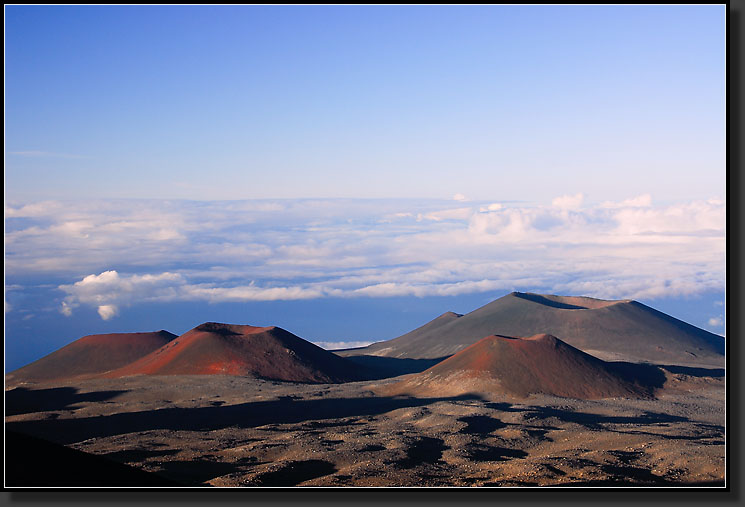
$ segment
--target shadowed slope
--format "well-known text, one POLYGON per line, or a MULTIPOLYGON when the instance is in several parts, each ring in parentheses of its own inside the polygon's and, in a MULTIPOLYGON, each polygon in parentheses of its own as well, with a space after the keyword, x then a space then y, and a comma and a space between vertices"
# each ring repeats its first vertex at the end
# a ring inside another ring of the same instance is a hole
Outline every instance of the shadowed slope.
POLYGON ((6 383, 10 385, 25 382, 40 382, 76 378, 85 378, 101 374, 128 364, 158 349, 175 338, 175 334, 162 330, 157 332, 102 334, 85 336, 46 356, 6 375, 6 383))
MULTIPOLYGON (((426 336, 463 316, 454 312, 448 311, 429 322, 395 339, 398 342, 417 342, 422 336, 426 336)), ((346 357, 362 355, 377 356, 395 356, 389 353, 395 349, 387 348, 385 344, 391 344, 393 340, 384 342, 379 342, 366 347, 360 347, 356 348, 335 350, 334 353, 341 356, 346 357)))
POLYGON ((157 475, 99 456, 73 449, 36 437, 13 431, 5 431, 5 459, 9 465, 6 470, 5 481, 6 487, 173 487, 181 484, 157 475))
MULTIPOLYGON (((410 373, 418 373, 444 359, 444 357, 422 359, 392 356, 387 354, 393 349, 385 348, 384 344, 389 342, 382 342, 366 347, 335 350, 333 352, 367 369, 371 378, 385 378, 410 373), (384 348, 374 347, 379 345, 384 348)), ((417 341, 420 336, 425 335, 463 316, 453 312, 446 312, 424 325, 396 339, 403 341, 417 341)))
POLYGON ((178 483, 165 478, 94 454, 90 454, 57 444, 53 442, 13 431, 5 431, 5 460, 9 465, 5 472, 5 486, 10 487, 28 488, 39 487, 166 487, 183 486, 178 483))
POLYGON ((391 393, 407 393, 423 395, 444 391, 448 393, 483 392, 501 393, 522 397, 535 393, 541 393, 573 398, 594 399, 613 397, 649 397, 652 387, 631 383, 615 373, 612 366, 569 345, 551 335, 540 334, 529 338, 514 338, 502 336, 489 336, 421 373, 395 384, 389 388, 391 393))
POLYGON ((277 380, 319 383, 341 382, 359 379, 359 367, 278 327, 260 327, 214 323, 205 323, 191 330, 159 349, 133 363, 104 375, 108 378, 142 374, 160 375, 205 374, 248 375, 277 380))
POLYGON ((402 358, 436 358, 454 354, 488 335, 527 336, 542 333, 549 333, 584 351, 607 360, 645 361, 662 364, 676 364, 696 366, 724 366, 724 339, 637 302, 628 300, 608 301, 582 297, 567 297, 513 292, 461 317, 428 330, 416 330, 389 341, 377 343, 355 351, 355 355, 379 355, 402 358))

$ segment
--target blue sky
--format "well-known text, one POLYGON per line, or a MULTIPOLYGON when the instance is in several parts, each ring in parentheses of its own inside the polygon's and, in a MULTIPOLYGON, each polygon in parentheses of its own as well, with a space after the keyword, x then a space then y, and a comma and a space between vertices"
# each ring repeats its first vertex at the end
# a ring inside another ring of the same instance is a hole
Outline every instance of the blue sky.
POLYGON ((724 196, 725 6, 475 6, 383 7, 379 6, 243 7, 6 7, 6 181, 8 197, 40 198, 102 197, 220 199, 325 197, 448 198, 458 191, 472 198, 544 200, 580 190, 597 199, 621 199, 651 191, 657 200, 724 196))
POLYGON ((724 335, 725 219, 725 6, 233 6, 201 7, 9 6, 5 8, 5 179, 6 369, 13 369, 87 333, 165 329, 180 333, 207 320, 280 326, 319 343, 376 341, 395 337, 449 310, 466 312, 514 290, 637 300, 724 335))

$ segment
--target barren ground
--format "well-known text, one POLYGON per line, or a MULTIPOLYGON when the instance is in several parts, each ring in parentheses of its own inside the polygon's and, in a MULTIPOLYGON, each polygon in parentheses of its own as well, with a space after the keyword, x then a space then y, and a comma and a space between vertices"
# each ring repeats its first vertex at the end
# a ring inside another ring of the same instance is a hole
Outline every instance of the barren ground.
POLYGON ((612 399, 588 401, 537 395, 522 399, 480 393, 424 398, 382 395, 383 387, 402 378, 339 384, 309 385, 230 376, 145 376, 30 385, 6 390, 6 429, 33 435, 149 471, 188 486, 520 486, 568 485, 721 486, 724 480, 724 377, 667 373, 668 381, 656 400, 612 399))

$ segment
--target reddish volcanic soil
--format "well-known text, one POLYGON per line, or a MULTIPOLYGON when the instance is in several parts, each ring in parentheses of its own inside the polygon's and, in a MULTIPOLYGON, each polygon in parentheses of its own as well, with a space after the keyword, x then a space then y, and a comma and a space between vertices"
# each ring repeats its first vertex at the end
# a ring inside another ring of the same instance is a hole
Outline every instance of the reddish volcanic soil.
POLYGON ((538 301, 544 300, 556 303, 566 308, 581 309, 594 309, 603 308, 621 303, 628 303, 632 300, 603 300, 594 298, 579 296, 540 295, 527 293, 522 295, 527 299, 538 301))
POLYGON ((340 351, 351 358, 340 357, 279 328, 205 323, 178 337, 166 332, 89 336, 6 376, 5 412, 7 487, 148 484, 159 481, 188 486, 261 487, 335 487, 652 486, 725 487, 726 386, 724 368, 675 363, 607 362, 595 357, 593 350, 611 350, 611 357, 684 358, 691 349, 705 359, 716 356, 719 338, 634 302, 616 302, 514 293, 464 316, 448 313, 399 338, 364 348, 340 351), (500 322, 523 329, 543 329, 589 346, 586 353, 551 335, 493 329, 500 322), (654 356, 649 350, 670 346, 671 355, 654 356), (111 462, 151 473, 134 475, 111 462), (435 364, 445 354, 455 354, 435 364))
POLYGON ((215 374, 243 376, 247 375, 270 379, 299 382, 330 383, 359 380, 359 367, 278 327, 260 327, 214 323, 205 323, 189 331, 161 348, 130 364, 104 375, 108 378, 145 374, 150 375, 206 375, 215 374))
POLYGON ((414 393, 418 395, 447 392, 451 394, 455 393, 489 391, 521 397, 539 393, 579 399, 596 399, 616 397, 648 397, 651 390, 629 382, 614 372, 611 365, 577 349, 548 334, 540 334, 527 338, 515 338, 495 335, 487 337, 458 353, 419 374, 413 376, 389 387, 387 392, 391 394, 414 393))
POLYGON ((102 334, 85 336, 50 354, 5 376, 7 384, 15 384, 26 382, 38 382, 76 378, 86 378, 101 374, 128 364, 158 349, 175 338, 174 334, 163 330, 156 332, 102 334))

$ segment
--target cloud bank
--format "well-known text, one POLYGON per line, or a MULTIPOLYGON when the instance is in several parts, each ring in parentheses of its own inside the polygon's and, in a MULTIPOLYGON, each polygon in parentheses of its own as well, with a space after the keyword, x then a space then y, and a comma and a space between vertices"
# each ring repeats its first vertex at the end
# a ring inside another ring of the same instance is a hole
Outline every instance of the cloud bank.
POLYGON ((23 203, 6 206, 6 275, 14 283, 41 276, 62 280, 57 310, 69 316, 81 305, 94 308, 103 320, 114 318, 126 307, 142 303, 184 301, 225 302, 291 300, 336 297, 447 296, 489 291, 532 290, 607 298, 649 298, 684 295, 723 289, 725 276, 725 202, 716 199, 656 205, 650 195, 632 196, 625 201, 593 203, 582 193, 555 197, 550 205, 506 202, 314 199, 209 202, 141 200, 23 203))

